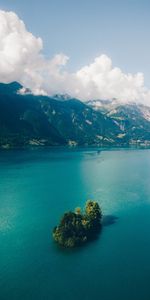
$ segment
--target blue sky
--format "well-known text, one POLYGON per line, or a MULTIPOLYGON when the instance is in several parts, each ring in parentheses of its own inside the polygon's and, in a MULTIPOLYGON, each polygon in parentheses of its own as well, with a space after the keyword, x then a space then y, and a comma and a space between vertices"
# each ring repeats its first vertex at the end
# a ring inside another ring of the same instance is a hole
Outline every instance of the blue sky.
POLYGON ((113 66, 119 67, 125 73, 131 72, 132 73, 143 72, 145 79, 145 85, 150 87, 150 69, 149 64, 150 42, 149 38, 150 32, 150 19, 149 15, 150 9, 150 1, 144 0, 104 0, 106 1, 98 0, 42 0, 44 1, 30 0, 23 1, 17 0, 0 0, 0 9, 8 11, 14 11, 25 23, 28 30, 34 35, 42 38, 44 46, 43 51, 46 57, 51 57, 57 53, 63 53, 70 57, 67 68, 71 71, 75 71, 92 62, 97 55, 105 54, 112 59, 113 66))
POLYGON ((126 72, 135 72, 140 71, 144 72, 146 82, 150 87, 150 71, 149 64, 150 42, 150 19, 149 15, 150 11, 150 1, 140 0, 103 0, 105 1, 97 0, 42 0, 44 1, 30 0, 23 1, 17 0, 0 0, 0 8, 14 11, 23 19, 29 31, 42 38, 44 43, 44 51, 47 56, 62 52, 71 57, 70 68, 76 69, 89 62, 97 55, 104 53, 111 57, 114 65, 121 67, 126 72))

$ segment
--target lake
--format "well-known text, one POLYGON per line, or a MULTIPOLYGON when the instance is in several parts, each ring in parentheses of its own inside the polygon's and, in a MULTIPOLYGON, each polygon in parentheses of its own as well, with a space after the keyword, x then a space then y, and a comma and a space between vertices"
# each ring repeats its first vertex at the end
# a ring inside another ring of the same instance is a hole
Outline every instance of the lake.
POLYGON ((95 149, 74 150, 52 149, 41 150, 18 150, 0 152, 0 300, 7 300, 64 300, 98 299, 107 300, 150 300, 149 282, 150 278, 150 150, 106 150, 99 152, 95 149), (59 222, 60 218, 65 211, 71 210, 78 206, 84 207, 86 199, 92 199, 98 201, 102 208, 104 219, 103 229, 98 239, 87 244, 83 247, 72 250, 60 250, 52 239, 52 229, 59 222))

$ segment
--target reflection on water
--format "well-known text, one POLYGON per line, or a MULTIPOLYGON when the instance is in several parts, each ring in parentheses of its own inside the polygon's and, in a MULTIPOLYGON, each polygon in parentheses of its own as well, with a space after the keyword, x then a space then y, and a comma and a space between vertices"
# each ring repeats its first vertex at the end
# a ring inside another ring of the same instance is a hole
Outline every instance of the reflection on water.
POLYGON ((107 216, 103 216, 102 224, 103 226, 107 226, 115 224, 117 222, 118 218, 117 216, 109 215, 105 215, 107 216))

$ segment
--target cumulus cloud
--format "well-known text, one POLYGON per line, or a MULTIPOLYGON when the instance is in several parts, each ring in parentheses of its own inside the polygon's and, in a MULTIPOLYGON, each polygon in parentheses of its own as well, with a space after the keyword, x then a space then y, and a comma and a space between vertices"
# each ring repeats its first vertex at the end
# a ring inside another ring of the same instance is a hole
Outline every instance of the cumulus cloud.
POLYGON ((106 55, 101 55, 94 60, 91 64, 85 66, 73 73, 67 72, 66 67, 69 58, 63 54, 57 54, 51 59, 46 59, 42 53, 43 47, 43 43, 40 37, 36 37, 28 31, 23 21, 13 12, 0 11, 0 82, 5 82, 18 81, 25 87, 30 88, 34 94, 43 94, 52 95, 56 93, 66 93, 74 97, 77 97, 82 100, 97 99, 110 99, 115 98, 125 102, 132 101, 141 102, 149 104, 150 96, 150 92, 144 85, 144 77, 143 73, 131 74, 126 74, 122 72, 120 68, 113 67, 111 59, 106 55))
POLYGON ((140 72, 134 75, 130 74, 126 74, 121 71, 121 69, 112 66, 112 62, 110 58, 105 55, 101 55, 95 59, 93 63, 88 66, 83 67, 82 69, 77 72, 77 76, 81 81, 84 88, 82 91, 82 96, 89 98, 97 98, 106 99, 117 98, 123 101, 137 101, 145 99, 146 96, 150 96, 148 90, 144 86, 144 75, 140 72), (87 89, 88 94, 84 93, 87 89))

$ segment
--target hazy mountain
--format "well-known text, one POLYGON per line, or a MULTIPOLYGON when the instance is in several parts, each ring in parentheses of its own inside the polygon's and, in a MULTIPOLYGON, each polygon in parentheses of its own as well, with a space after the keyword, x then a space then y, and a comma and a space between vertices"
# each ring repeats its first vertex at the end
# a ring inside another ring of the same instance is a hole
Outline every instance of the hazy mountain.
POLYGON ((54 97, 38 96, 34 96, 28 91, 21 95, 18 91, 23 87, 16 82, 9 84, 0 84, 0 147, 6 148, 13 147, 18 147, 34 145, 94 145, 98 146, 109 145, 127 145, 131 143, 148 143, 150 140, 150 108, 140 105, 120 105, 115 99, 112 101, 92 101, 84 103, 76 99, 72 99, 67 95, 55 95, 54 97))
POLYGON ((106 116, 110 118, 119 126, 121 131, 123 135, 128 137, 129 141, 129 143, 137 143, 135 142, 141 143, 139 142, 149 143, 150 137, 150 108, 149 106, 145 106, 141 104, 131 103, 121 104, 118 100, 114 99, 113 100, 103 101, 104 100, 99 100, 89 101, 88 104, 90 106, 96 111, 98 111, 102 113, 106 116))

